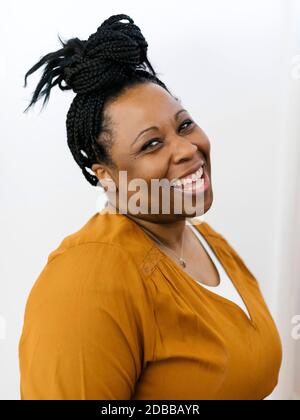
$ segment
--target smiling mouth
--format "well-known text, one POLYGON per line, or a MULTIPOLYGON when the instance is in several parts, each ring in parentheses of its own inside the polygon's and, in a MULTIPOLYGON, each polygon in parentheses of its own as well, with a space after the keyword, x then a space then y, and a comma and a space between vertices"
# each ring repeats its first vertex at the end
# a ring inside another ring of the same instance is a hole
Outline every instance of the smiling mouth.
POLYGON ((171 181, 171 187, 179 189, 189 189, 193 188, 196 184, 197 183, 204 181, 204 170, 202 165, 197 171, 179 179, 175 179, 172 183, 171 181))

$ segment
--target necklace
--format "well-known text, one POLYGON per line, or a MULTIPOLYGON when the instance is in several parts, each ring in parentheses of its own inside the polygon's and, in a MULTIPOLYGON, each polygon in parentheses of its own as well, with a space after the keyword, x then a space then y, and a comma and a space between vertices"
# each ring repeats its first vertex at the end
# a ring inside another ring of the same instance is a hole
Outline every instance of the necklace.
MULTIPOLYGON (((153 233, 143 226, 139 225, 146 233, 150 235, 153 239, 164 247, 170 250, 176 257, 181 265, 181 266, 185 268, 187 264, 184 258, 183 257, 183 251, 184 235, 185 229, 182 237, 181 252, 180 258, 172 249, 166 245, 156 237, 153 233)), ((131 217, 127 215, 127 216, 131 218, 131 217)))

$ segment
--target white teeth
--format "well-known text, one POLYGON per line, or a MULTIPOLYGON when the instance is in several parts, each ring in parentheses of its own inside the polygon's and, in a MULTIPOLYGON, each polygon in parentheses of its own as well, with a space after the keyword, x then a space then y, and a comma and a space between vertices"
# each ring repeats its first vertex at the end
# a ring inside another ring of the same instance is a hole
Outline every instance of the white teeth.
POLYGON ((178 187, 184 187, 185 185, 189 185, 198 180, 202 177, 203 173, 203 166, 197 170, 197 171, 190 175, 184 178, 176 180, 173 184, 173 186, 178 187))

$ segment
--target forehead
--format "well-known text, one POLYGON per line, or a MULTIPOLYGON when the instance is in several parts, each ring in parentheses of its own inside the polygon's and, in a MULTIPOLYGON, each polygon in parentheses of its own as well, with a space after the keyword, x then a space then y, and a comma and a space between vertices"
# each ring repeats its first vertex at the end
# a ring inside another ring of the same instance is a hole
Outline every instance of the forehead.
POLYGON ((112 119, 117 131, 122 130, 133 134, 138 130, 145 128, 149 125, 153 124, 158 125, 174 118, 174 114, 182 107, 181 103, 170 95, 165 89, 158 85, 151 83, 146 83, 137 86, 131 87, 119 97, 116 101, 109 105, 107 110, 112 119))

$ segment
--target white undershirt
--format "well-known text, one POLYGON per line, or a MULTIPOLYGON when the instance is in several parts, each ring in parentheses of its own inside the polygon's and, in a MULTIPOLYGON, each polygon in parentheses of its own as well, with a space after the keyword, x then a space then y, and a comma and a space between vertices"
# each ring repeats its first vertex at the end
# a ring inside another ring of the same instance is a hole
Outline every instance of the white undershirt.
POLYGON ((216 267, 219 274, 220 282, 219 286, 210 286, 200 283, 204 287, 212 292, 220 295, 227 299, 232 301, 241 307, 241 309, 245 312, 249 319, 251 319, 250 315, 238 291, 237 290, 213 251, 201 233, 197 229, 194 225, 187 221, 188 224, 206 250, 216 267))

